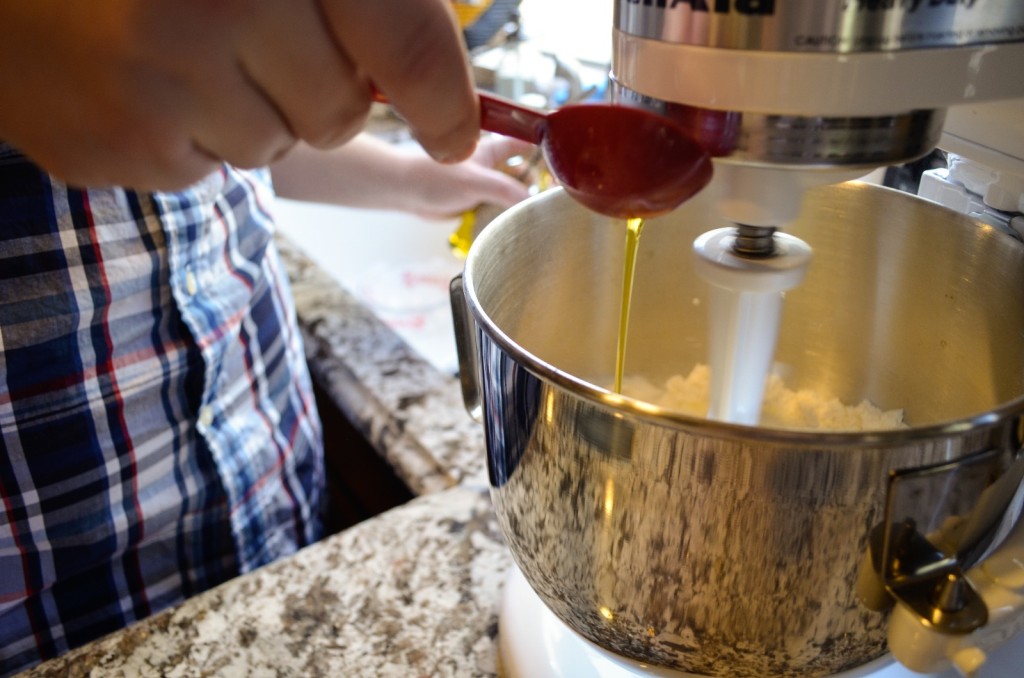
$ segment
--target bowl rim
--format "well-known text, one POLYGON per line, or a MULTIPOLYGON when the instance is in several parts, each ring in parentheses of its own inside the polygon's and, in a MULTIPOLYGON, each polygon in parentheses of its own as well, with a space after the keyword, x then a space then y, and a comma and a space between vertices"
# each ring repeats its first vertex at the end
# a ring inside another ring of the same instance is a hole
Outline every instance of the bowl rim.
MULTIPOLYGON (((1018 439, 1024 439, 1024 393, 989 410, 947 420, 903 428, 860 431, 787 428, 731 423, 697 417, 613 392, 558 368, 520 346, 494 322, 484 309, 476 293, 475 276, 476 262, 482 249, 498 229, 488 228, 482 231, 468 254, 462 275, 467 306, 479 328, 519 365, 539 379, 599 407, 612 410, 619 414, 661 425, 675 427, 695 434, 733 441, 781 444, 799 447, 888 447, 971 434, 1016 422, 1019 432, 1018 439)), ((529 210, 534 203, 555 199, 560 194, 571 200, 559 186, 519 202, 497 217, 493 225, 512 219, 518 212, 529 210)), ((876 188, 887 191, 895 190, 854 181, 858 188, 876 188)))

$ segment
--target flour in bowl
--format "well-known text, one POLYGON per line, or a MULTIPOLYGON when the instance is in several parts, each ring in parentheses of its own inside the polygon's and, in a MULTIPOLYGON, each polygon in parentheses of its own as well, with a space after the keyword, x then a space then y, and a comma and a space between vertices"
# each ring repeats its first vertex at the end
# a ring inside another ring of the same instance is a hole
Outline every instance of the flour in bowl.
MULTIPOLYGON (((760 425, 776 428, 858 431, 907 428, 902 409, 883 410, 866 400, 856 405, 847 405, 833 397, 825 397, 809 389, 794 390, 787 388, 780 377, 771 374, 766 385, 760 425)), ((623 382, 624 395, 693 416, 706 417, 709 406, 710 371, 706 364, 697 364, 687 376, 678 375, 671 377, 661 388, 640 377, 626 377, 623 382)))

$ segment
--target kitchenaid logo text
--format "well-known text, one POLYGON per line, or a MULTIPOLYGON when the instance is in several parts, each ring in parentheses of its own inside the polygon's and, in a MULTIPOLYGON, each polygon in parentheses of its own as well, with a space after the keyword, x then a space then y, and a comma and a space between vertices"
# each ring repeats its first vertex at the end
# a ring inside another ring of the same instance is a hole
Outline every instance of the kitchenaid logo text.
POLYGON ((843 9, 851 9, 871 11, 900 9, 912 13, 921 8, 947 6, 959 6, 969 9, 975 5, 977 0, 844 0, 843 9))
POLYGON ((718 14, 726 14, 732 12, 747 15, 774 15, 775 0, 626 0, 630 4, 634 4, 665 9, 674 9, 679 6, 689 6, 693 11, 712 12, 718 14))

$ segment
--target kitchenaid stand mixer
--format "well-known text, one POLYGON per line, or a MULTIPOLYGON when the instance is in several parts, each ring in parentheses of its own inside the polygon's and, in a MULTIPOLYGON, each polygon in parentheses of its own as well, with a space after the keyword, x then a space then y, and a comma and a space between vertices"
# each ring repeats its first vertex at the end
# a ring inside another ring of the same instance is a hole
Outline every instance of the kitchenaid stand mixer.
MULTIPOLYGON (((935 185, 951 179, 941 172, 925 178, 922 194, 1014 232, 1010 224, 1024 208, 1024 107, 1020 102, 992 105, 984 102, 1024 97, 1024 77, 1013 71, 1024 64, 1024 5, 1007 0, 806 1, 668 2, 661 0, 618 0, 615 17, 613 76, 619 97, 671 114, 680 109, 690 118, 703 109, 711 109, 728 122, 717 129, 727 147, 716 167, 727 187, 717 209, 737 225, 732 258, 760 262, 773 256, 773 232, 795 218, 805 187, 847 179, 878 166, 911 161, 938 145, 949 107, 957 105, 941 145, 967 157, 958 174, 954 155, 952 183, 971 195, 983 194, 981 209, 968 210, 953 197, 958 191, 935 185), (981 174, 981 189, 971 185, 970 177, 981 174)), ((958 637, 984 625, 985 608, 959 570, 944 593, 928 592, 911 613, 906 597, 886 582, 890 594, 900 600, 889 640, 899 658, 917 671, 932 670, 951 658, 964 673, 984 662, 984 652, 949 649, 958 637), (979 618, 959 629, 941 613, 950 607, 966 617, 972 604, 980 606, 979 618)), ((722 255, 697 246, 698 263, 722 255)), ((1024 599, 1019 593, 997 604, 1021 607, 1024 599)), ((875 562, 883 580, 891 566, 875 562)), ((1006 509, 1014 499, 1012 490, 999 506, 1006 509)), ((1020 490, 1019 472, 1007 481, 1020 490)), ((894 538, 887 535, 885 558, 894 538)))
MULTIPOLYGON (((771 259, 795 247, 775 233, 797 218, 806 189, 860 177, 877 167, 912 161, 938 146, 1000 165, 992 207, 1000 214, 1013 210, 1013 188, 1024 194, 1013 172, 1024 177, 1024 135, 1019 118, 976 103, 1024 97, 1024 4, 1009 0, 617 0, 613 49, 613 93, 619 100, 653 109, 698 127, 717 154, 718 211, 736 230, 717 238, 711 254, 706 242, 698 248, 698 257, 710 261, 728 258, 778 276, 771 259), (951 117, 955 124, 945 138, 941 137, 950 106, 960 106, 951 117)), ((948 649, 949 639, 984 625, 984 611, 965 628, 944 627, 942 619, 981 600, 959 570, 948 575, 951 583, 912 611, 897 585, 891 562, 899 538, 889 526, 877 537, 874 570, 881 582, 876 604, 884 606, 899 600, 890 642, 905 647, 901 659, 920 671, 937 670, 950 659, 965 673, 984 662, 984 651, 970 646, 948 649)), ((1019 462, 1006 474, 996 510, 1010 515, 1003 537, 1021 511, 1019 462)), ((956 207, 958 192, 925 180, 925 194, 956 207)), ((1003 552, 1003 580, 1024 577, 1015 563, 1020 554, 1003 552)), ((798 283, 805 258, 792 265, 781 291, 798 283)), ((880 666, 866 667, 856 675, 882 675, 880 666)), ((990 605, 1021 604, 1024 598, 986 602, 990 605)), ((646 669, 626 664, 623 676, 646 669)), ((911 579, 927 575, 923 571, 902 574, 911 579)))

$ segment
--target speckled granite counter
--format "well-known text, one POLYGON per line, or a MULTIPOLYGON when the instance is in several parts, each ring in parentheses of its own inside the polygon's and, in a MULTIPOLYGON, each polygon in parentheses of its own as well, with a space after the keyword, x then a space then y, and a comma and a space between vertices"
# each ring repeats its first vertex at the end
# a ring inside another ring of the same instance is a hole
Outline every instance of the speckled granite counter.
POLYGON ((349 676, 487 676, 496 674, 497 614, 501 584, 511 560, 504 546, 485 490, 462 486, 420 498, 301 551, 297 555, 238 578, 120 632, 69 653, 26 674, 34 677, 119 676, 349 676))
POLYGON ((419 498, 306 548, 294 556, 238 578, 132 626, 35 668, 25 676, 488 676, 497 673, 497 618, 501 586, 512 560, 502 540, 488 497, 482 428, 465 414, 457 380, 436 370, 283 237, 278 242, 292 285, 311 367, 334 400, 419 498))

